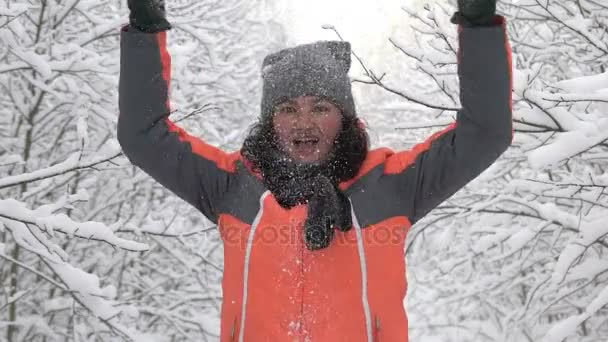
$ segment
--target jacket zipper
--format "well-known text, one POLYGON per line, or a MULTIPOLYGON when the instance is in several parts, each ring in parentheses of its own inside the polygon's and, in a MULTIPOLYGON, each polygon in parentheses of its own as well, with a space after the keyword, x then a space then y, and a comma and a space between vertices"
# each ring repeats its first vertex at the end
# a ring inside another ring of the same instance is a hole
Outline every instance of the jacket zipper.
POLYGON ((301 274, 300 280, 301 282, 301 301, 300 303, 301 309, 299 321, 300 321, 299 328, 299 332, 300 338, 304 338, 304 309, 304 265, 304 233, 303 235, 304 227, 303 223, 301 229, 302 234, 299 234, 301 239, 297 239, 300 241, 300 255, 301 257, 300 262, 301 268, 300 266, 301 274))
MULTIPOLYGON (((242 301, 241 313, 240 314, 241 318, 240 327, 238 330, 238 342, 244 342, 244 338, 247 303, 249 273, 250 259, 256 230, 262 218, 264 211, 264 200, 270 193, 269 189, 262 194, 259 200, 259 210, 251 226, 247 242, 247 245, 245 255, 243 276, 242 301)), ((232 337, 236 340, 236 335, 232 337)))
POLYGON ((378 342, 380 341, 379 336, 381 327, 379 318, 376 314, 374 321, 374 333, 373 340, 374 342, 378 342))
POLYGON ((235 316, 234 318, 232 327, 230 337, 230 341, 232 342, 236 341, 236 333, 237 317, 235 316))
POLYGON ((368 297, 367 269, 365 251, 363 241, 363 235, 357 218, 355 214, 354 207, 349 197, 349 199, 351 206, 351 212, 353 228, 357 238, 357 248, 359 257, 360 267, 362 278, 362 294, 363 296, 362 301, 365 318, 367 341, 372 342, 374 341, 375 325, 375 320, 370 309, 368 297))

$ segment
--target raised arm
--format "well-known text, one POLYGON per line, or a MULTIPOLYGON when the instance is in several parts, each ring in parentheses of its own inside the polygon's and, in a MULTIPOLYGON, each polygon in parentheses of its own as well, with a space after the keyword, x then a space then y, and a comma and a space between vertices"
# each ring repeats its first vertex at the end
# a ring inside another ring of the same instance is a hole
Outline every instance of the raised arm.
POLYGON ((460 82, 460 97, 462 109, 458 111, 456 122, 444 130, 436 133, 410 150, 397 153, 387 159, 384 179, 398 191, 398 202, 413 224, 477 176, 494 162, 508 147, 512 143, 511 51, 507 36, 505 18, 493 15, 492 21, 483 26, 459 25, 458 73, 460 82))
POLYGON ((169 53, 166 48, 166 31, 147 33, 128 25, 121 30, 121 59, 119 87, 119 102, 118 139, 124 153, 133 164, 139 167, 161 184, 198 209, 213 222, 217 222, 218 213, 216 209, 218 204, 233 178, 237 154, 228 154, 192 136, 169 120, 169 97, 171 65, 169 53))

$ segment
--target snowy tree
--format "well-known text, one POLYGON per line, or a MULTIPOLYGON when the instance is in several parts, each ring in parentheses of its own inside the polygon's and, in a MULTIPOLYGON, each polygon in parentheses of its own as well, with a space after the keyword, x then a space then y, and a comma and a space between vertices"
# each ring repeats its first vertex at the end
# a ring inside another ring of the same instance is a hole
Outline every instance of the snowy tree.
MULTIPOLYGON (((97 340, 133 340, 148 341, 213 340, 219 333, 218 317, 221 298, 221 247, 216 229, 199 214, 158 185, 124 158, 115 139, 119 61, 119 31, 129 20, 125 1, 11 1, 0 2, 0 103, 0 268, 0 340, 13 341, 97 340)), ((168 1, 168 14, 175 28, 169 32, 169 48, 173 58, 172 106, 175 120, 195 135, 199 134, 215 145, 234 149, 247 121, 257 111, 258 71, 262 56, 284 41, 281 27, 271 20, 271 8, 260 2, 231 0, 198 2, 188 1, 168 1)))
MULTIPOLYGON (((119 30, 129 16, 125 1, 10 1, 0 3, 0 281, 0 340, 17 341, 92 340, 195 341, 217 340, 221 295, 222 246, 215 226, 130 164, 122 155, 116 141, 119 30)), ((512 147, 494 166, 413 227, 407 248, 410 286, 407 303, 413 341, 595 341, 608 335, 608 201, 606 197, 608 82, 608 6, 599 0, 520 0, 500 3, 500 13, 508 17, 508 31, 513 50, 515 139, 512 147)), ((173 67, 171 94, 174 121, 215 145, 230 150, 236 149, 259 110, 259 65, 264 54, 285 45, 281 26, 274 22, 269 4, 239 0, 197 2, 176 0, 167 2, 168 17, 175 27, 168 35, 173 67)), ((448 20, 455 7, 434 1, 422 10, 405 7, 403 24, 416 31, 415 45, 392 36, 396 55, 377 57, 373 66, 362 60, 362 75, 355 77, 361 115, 368 121, 374 143, 404 149, 452 122, 460 105, 456 72, 457 30, 448 20)))
MULTIPOLYGON (((597 0, 521 0, 500 4, 499 12, 508 18, 508 32, 513 51, 513 87, 515 135, 512 147, 495 165, 417 224, 409 234, 408 249, 410 290, 407 302, 413 340, 428 341, 594 341, 608 334, 608 240, 607 155, 608 74, 605 69, 608 58, 608 6, 597 0)), ((391 38, 396 49, 416 65, 408 73, 366 68, 360 82, 377 86, 387 92, 385 104, 370 121, 383 132, 381 140, 398 148, 408 146, 453 121, 455 112, 459 107, 456 56, 457 48, 457 29, 448 21, 455 7, 441 3, 426 5, 423 11, 403 8, 416 34, 415 44, 391 38)))

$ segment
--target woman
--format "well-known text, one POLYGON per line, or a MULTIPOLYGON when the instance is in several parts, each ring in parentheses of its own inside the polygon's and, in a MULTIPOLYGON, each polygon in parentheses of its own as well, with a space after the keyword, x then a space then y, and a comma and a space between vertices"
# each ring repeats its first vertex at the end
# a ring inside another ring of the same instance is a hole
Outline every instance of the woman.
POLYGON ((406 292, 405 266, 403 251, 406 233, 413 224, 492 164, 510 145, 512 137, 511 110, 511 62, 504 18, 495 15, 496 0, 461 1, 451 21, 459 26, 459 50, 458 57, 462 107, 455 123, 410 150, 395 152, 385 147, 368 151, 368 137, 358 119, 347 74, 350 67, 350 45, 344 42, 317 42, 279 51, 266 57, 262 63, 263 93, 260 118, 239 152, 227 153, 190 135, 169 120, 170 59, 165 44, 166 31, 172 27, 164 16, 164 3, 151 0, 130 0, 130 23, 121 31, 121 62, 118 137, 126 157, 163 185, 194 206, 218 226, 224 243, 223 302, 221 316, 221 341, 408 341, 408 329, 403 302, 406 292))

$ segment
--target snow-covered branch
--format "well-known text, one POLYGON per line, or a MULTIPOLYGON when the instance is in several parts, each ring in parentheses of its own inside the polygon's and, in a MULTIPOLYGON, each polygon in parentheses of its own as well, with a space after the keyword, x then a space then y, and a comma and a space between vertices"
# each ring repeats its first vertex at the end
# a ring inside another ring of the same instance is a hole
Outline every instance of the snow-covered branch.
POLYGON ((0 219, 8 221, 16 221, 37 226, 40 230, 52 236, 54 232, 59 232, 69 236, 104 242, 109 244, 115 247, 131 251, 145 251, 149 249, 147 245, 121 238, 115 235, 112 228, 99 222, 84 222, 80 223, 74 221, 64 214, 57 214, 53 212, 56 208, 53 206, 42 206, 35 210, 28 209, 25 204, 12 199, 0 200, 0 219))
POLYGON ((34 171, 13 176, 8 176, 0 179, 0 189, 41 180, 81 169, 89 168, 102 163, 110 161, 120 156, 122 152, 114 150, 110 150, 103 154, 91 158, 88 160, 81 160, 81 153, 74 153, 65 160, 57 164, 34 171))

